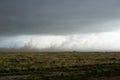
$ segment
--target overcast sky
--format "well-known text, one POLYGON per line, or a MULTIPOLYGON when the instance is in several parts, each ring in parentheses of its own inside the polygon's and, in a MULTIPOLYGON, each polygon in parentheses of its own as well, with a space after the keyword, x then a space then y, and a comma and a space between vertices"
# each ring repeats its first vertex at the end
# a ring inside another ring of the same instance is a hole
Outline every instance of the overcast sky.
POLYGON ((33 45, 36 41, 43 47, 38 47, 41 48, 55 48, 56 50, 56 47, 60 49, 64 46, 64 50, 66 48, 70 50, 72 47, 76 46, 75 49, 76 50, 120 50, 120 42, 115 42, 120 40, 119 38, 120 32, 120 0, 0 0, 0 47, 8 47, 16 45, 17 46, 21 46, 25 44, 31 40, 32 46, 36 47, 33 45), (109 43, 112 43, 111 44, 111 48, 106 48, 110 46, 109 43), (86 44, 81 44, 82 40, 86 44), (107 47, 99 46, 103 45, 107 47), (110 40, 112 38, 111 42, 109 42, 110 40), (86 40, 89 42, 85 42, 86 40), (45 42, 43 41, 48 40, 45 42), (93 42, 90 41, 93 40, 93 42), (117 34, 117 39, 116 37, 117 34), (95 44, 98 43, 100 44, 95 44), (117 45, 118 47, 115 46, 117 45))

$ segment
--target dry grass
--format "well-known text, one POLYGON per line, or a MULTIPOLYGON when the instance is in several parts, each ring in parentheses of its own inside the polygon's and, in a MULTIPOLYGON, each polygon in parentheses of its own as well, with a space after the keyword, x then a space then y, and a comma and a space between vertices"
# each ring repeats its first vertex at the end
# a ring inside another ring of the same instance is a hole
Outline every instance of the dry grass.
MULTIPOLYGON (((50 77, 51 76, 55 78, 53 79, 56 79, 55 76, 59 76, 57 77, 64 76, 69 76, 74 75, 74 77, 76 77, 80 75, 83 75, 85 78, 84 74, 85 75, 88 74, 88 77, 94 76, 94 74, 99 74, 98 77, 100 74, 104 74, 101 72, 107 72, 105 73, 112 71, 116 73, 111 75, 115 75, 120 76, 118 73, 119 72, 115 72, 117 69, 120 73, 119 69, 120 65, 120 53, 94 53, 96 52, 92 53, 86 52, 87 53, 73 52, 50 52, 52 53, 44 52, 45 53, 39 52, 14 52, 1 52, 0 55, 0 74, 1 76, 16 75, 34 75, 34 77, 39 74, 42 75, 42 78, 50 77), (92 75, 90 75, 89 74, 93 74, 92 75)), ((66 80, 65 78, 63 79, 64 78, 60 79, 60 77, 59 80, 66 80)), ((107 74, 103 75, 101 76, 107 76, 105 75, 107 74)), ((40 80, 41 76, 40 78, 37 80, 40 80)), ((109 75, 108 73, 107 75, 109 75)))

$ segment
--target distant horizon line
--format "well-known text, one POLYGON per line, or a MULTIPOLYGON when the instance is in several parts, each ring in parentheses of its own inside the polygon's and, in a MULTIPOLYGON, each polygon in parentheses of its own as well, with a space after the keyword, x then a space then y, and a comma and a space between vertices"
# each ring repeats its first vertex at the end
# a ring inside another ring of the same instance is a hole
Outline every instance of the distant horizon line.
POLYGON ((84 52, 84 53, 88 52, 93 53, 91 52, 99 53, 103 52, 101 53, 105 53, 116 52, 114 53, 118 52, 119 54, 120 51, 114 50, 60 50, 56 49, 52 50, 40 49, 33 48, 31 49, 17 48, 0 48, 0 52, 76 52, 74 53, 84 52))

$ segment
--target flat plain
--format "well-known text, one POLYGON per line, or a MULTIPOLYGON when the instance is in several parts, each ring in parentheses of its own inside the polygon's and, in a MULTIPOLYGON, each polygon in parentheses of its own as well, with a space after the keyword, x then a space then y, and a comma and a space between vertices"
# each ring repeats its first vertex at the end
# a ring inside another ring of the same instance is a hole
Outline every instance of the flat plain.
POLYGON ((120 53, 118 52, 0 52, 0 80, 120 80, 120 53))

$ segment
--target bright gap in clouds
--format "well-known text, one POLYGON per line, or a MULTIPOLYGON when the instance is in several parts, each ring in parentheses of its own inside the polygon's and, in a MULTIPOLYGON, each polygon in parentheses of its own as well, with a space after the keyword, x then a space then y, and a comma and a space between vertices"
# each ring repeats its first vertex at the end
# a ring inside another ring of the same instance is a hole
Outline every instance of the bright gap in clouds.
MULTIPOLYGON (((115 32, 96 33, 86 34, 81 34, 67 35, 61 36, 63 35, 49 35, 45 36, 37 35, 28 35, 20 36, 12 38, 6 39, 6 40, 1 42, 4 46, 5 47, 9 47, 7 46, 11 47, 14 46, 18 48, 27 48, 25 47, 32 49, 36 49, 48 51, 53 51, 51 50, 59 51, 63 50, 64 51, 120 51, 120 34, 119 30, 115 32)), ((1 47, 3 47, 2 44, 1 47)))

